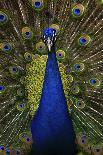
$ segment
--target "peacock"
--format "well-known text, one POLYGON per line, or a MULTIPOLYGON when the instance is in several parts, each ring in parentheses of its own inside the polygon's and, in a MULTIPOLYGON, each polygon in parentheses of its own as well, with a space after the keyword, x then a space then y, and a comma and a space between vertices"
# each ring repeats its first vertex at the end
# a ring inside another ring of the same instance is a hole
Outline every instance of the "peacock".
POLYGON ((0 0, 0 155, 78 155, 103 155, 103 0, 0 0))

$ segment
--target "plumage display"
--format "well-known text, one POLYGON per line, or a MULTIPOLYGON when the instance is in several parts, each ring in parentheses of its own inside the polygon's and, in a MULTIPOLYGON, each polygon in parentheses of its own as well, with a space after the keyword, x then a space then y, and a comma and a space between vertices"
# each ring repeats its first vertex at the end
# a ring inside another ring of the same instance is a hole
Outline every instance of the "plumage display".
POLYGON ((37 155, 103 155, 103 0, 24 0, 0 0, 0 155, 24 155, 28 154, 37 155))

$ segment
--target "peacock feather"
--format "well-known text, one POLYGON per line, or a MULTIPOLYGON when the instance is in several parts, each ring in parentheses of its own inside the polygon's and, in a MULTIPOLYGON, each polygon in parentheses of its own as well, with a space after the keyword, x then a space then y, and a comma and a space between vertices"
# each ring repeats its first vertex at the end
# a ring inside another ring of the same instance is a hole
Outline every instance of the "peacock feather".
POLYGON ((103 155, 103 0, 41 0, 0 0, 0 155, 18 155, 16 154, 24 155, 28 154, 32 151, 31 155, 76 155, 74 154, 83 155, 103 155))

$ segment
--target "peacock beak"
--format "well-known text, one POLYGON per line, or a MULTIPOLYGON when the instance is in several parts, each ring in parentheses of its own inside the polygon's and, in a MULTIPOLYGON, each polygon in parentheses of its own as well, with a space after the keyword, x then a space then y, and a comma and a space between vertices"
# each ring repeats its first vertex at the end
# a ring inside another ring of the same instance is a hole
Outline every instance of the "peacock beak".
POLYGON ((50 53, 51 49, 51 48, 53 44, 50 38, 48 37, 47 42, 47 46, 50 53))

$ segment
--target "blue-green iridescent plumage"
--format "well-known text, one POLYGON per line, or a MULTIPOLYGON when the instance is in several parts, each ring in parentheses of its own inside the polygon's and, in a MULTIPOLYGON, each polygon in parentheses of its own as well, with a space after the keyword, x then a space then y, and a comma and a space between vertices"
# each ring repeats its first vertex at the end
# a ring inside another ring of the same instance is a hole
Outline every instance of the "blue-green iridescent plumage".
POLYGON ((74 130, 76 134, 77 152, 82 151, 81 154, 103 155, 103 4, 102 0, 92 0, 94 1, 87 0, 83 1, 79 0, 74 1, 66 0, 14 0, 1 0, 0 3, 0 153, 4 153, 6 150, 11 152, 13 155, 19 152, 19 154, 26 154, 31 150, 33 141, 31 133, 31 122, 40 103, 40 99, 42 95, 43 85, 47 59, 48 59, 48 48, 43 37, 44 30, 49 27, 53 30, 56 30, 55 50, 64 90, 67 102, 69 115, 72 118, 74 130))

